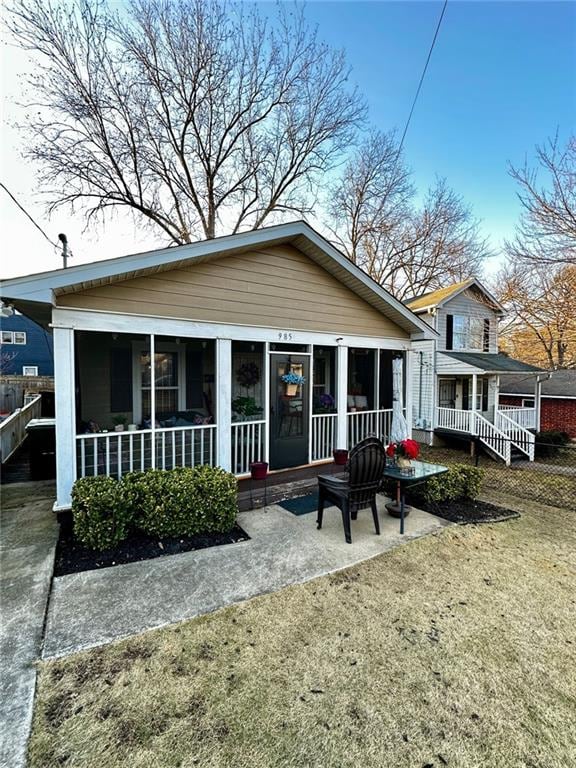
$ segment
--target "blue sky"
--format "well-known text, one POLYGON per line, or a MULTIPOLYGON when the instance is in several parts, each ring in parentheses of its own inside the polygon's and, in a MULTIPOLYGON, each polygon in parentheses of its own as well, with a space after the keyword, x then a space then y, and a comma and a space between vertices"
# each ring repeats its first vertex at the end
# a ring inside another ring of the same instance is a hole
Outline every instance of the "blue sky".
MULTIPOLYGON (((444 176, 483 220, 483 229, 496 249, 504 237, 512 235, 519 211, 515 185, 507 173, 507 162, 522 163, 525 155, 532 156, 536 145, 559 130, 561 139, 576 131, 576 3, 564 2, 472 2, 449 0, 440 33, 405 143, 405 153, 421 193, 434 182, 435 175, 444 176)), ((368 101, 371 122, 381 130, 404 127, 442 6, 437 0, 422 2, 313 2, 307 4, 306 17, 318 26, 320 37, 333 46, 345 48, 354 80, 368 101)), ((22 136, 12 124, 23 116, 15 104, 20 96, 19 74, 31 69, 23 52, 6 45, 0 48, 0 82, 2 89, 2 140, 0 150, 0 177, 55 240, 58 232, 66 232, 75 257, 72 264, 158 247, 158 240, 123 213, 103 229, 84 231, 82 218, 61 212, 49 220, 35 192, 34 168, 21 161, 22 136)), ((0 194, 0 220, 4 253, 18 254, 18 258, 3 259, 1 273, 6 277, 60 266, 59 252, 46 242, 8 198, 0 194)), ((491 272, 499 261, 494 258, 488 267, 491 272)))
MULTIPOLYGON (((502 237, 512 235, 519 210, 515 195, 516 186, 507 173, 507 161, 520 164, 534 153, 534 146, 558 131, 563 139, 576 130, 576 4, 567 2, 469 2, 450 0, 405 142, 406 158, 413 169, 418 187, 423 190, 433 182, 435 175, 446 176, 450 184, 472 205, 476 214, 484 220, 484 230, 497 247, 502 237)), ((307 18, 318 24, 321 37, 333 45, 345 47, 353 78, 368 99, 371 121, 380 129, 403 129, 442 7, 442 2, 423 2, 314 2, 307 4, 307 18)))

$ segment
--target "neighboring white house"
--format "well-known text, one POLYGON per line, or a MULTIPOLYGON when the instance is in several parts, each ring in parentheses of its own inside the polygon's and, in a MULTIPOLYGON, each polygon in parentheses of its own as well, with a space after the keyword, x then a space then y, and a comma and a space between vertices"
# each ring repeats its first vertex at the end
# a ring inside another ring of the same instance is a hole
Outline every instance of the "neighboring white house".
POLYGON ((459 434, 477 438, 495 454, 508 463, 515 448, 533 460, 534 453, 534 431, 539 430, 538 387, 538 368, 513 359, 498 351, 498 326, 504 312, 503 307, 477 279, 473 278, 411 299, 404 303, 438 333, 437 337, 414 343, 413 388, 412 407, 414 434, 420 440, 432 444, 435 436, 459 434), (499 402, 500 377, 504 374, 524 375, 531 374, 536 380, 535 402, 528 408, 500 407, 499 402))
POLYGON ((370 433, 389 436, 392 410, 392 359, 399 355, 404 358, 406 413, 411 411, 413 345, 434 339, 437 333, 421 318, 389 294, 304 222, 294 222, 216 239, 7 280, 0 284, 0 297, 54 333, 57 449, 57 508, 68 508, 73 481, 85 475, 107 474, 119 477, 130 470, 209 463, 244 476, 255 459, 269 461, 271 471, 329 460, 335 448, 348 447, 370 433), (295 386, 284 380, 291 373, 304 378, 295 386))

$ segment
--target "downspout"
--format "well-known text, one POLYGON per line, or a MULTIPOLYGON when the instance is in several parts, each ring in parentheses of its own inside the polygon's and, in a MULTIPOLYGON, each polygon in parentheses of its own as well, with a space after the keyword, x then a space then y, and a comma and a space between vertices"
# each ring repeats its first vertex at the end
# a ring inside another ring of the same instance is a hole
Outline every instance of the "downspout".
POLYGON ((423 373, 423 352, 421 349, 419 352, 419 388, 418 411, 418 420, 421 425, 422 418, 421 414, 422 408, 422 395, 423 373))

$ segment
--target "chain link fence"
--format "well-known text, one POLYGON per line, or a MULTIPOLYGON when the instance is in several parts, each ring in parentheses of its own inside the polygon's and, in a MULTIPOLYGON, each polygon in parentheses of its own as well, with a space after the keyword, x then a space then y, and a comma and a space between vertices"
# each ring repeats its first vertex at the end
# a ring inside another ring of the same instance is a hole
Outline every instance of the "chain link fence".
POLYGON ((513 461, 509 467, 503 462, 492 458, 477 445, 472 447, 461 444, 455 447, 430 447, 423 444, 421 456, 422 460, 440 464, 449 465, 458 463, 476 465, 484 470, 482 490, 495 490, 517 497, 541 502, 544 504, 576 510, 576 443, 562 444, 535 441, 535 460, 531 462, 523 459, 513 461))

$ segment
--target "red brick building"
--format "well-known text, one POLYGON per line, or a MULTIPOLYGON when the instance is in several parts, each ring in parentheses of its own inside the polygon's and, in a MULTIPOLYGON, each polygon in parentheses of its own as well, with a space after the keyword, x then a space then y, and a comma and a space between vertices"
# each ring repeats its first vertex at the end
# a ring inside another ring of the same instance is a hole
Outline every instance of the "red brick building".
MULTIPOLYGON (((558 430, 566 432, 570 435, 572 439, 576 439, 576 370, 558 370, 551 373, 551 378, 541 383, 540 414, 540 431, 558 430)), ((535 380, 533 376, 524 378, 519 382, 517 377, 502 376, 500 383, 500 394, 499 403, 503 406, 507 405, 523 407, 533 407, 535 395, 535 380)))

